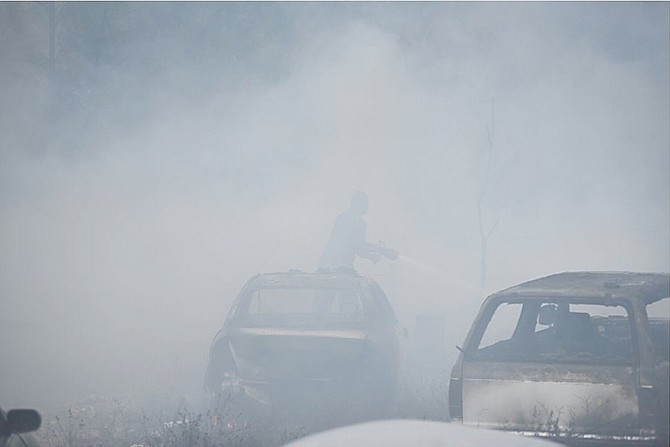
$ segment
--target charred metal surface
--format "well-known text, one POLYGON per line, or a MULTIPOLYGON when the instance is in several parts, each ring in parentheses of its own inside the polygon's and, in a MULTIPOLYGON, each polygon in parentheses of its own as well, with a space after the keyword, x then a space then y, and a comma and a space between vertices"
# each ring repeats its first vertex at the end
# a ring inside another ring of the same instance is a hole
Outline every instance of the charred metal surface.
POLYGON ((611 272, 566 272, 537 279, 520 284, 495 293, 490 297, 515 296, 534 298, 551 296, 578 297, 622 298, 626 300, 640 300, 646 303, 650 303, 661 299, 670 296, 670 285, 668 279, 668 274, 658 273, 611 272))
POLYGON ((462 352, 452 370, 450 397, 450 408, 456 420, 462 420, 464 424, 514 431, 521 434, 552 438, 567 443, 601 441, 609 445, 634 443, 668 445, 668 334, 670 326, 667 314, 662 318, 647 318, 647 307, 670 296, 670 276, 666 274, 618 272, 577 272, 553 275, 514 286, 492 295, 486 299, 464 343, 462 352), (514 330, 484 343, 488 328, 501 308, 512 309, 518 313, 508 325, 514 330))
POLYGON ((381 289, 373 280, 352 274, 291 272, 258 275, 249 280, 238 296, 223 327, 212 342, 205 386, 212 392, 227 398, 240 396, 252 405, 282 408, 307 405, 312 399, 321 402, 316 408, 335 401, 343 401, 353 405, 386 402, 393 394, 398 366, 403 331, 381 289))
POLYGON ((632 366, 619 367, 604 365, 595 367, 587 365, 568 365, 545 363, 519 363, 489 362, 476 362, 477 368, 468 369, 468 378, 474 380, 482 379, 493 380, 508 380, 512 379, 524 382, 531 381, 541 382, 550 381, 558 381, 566 383, 587 383, 610 384, 627 380, 633 373, 632 366))

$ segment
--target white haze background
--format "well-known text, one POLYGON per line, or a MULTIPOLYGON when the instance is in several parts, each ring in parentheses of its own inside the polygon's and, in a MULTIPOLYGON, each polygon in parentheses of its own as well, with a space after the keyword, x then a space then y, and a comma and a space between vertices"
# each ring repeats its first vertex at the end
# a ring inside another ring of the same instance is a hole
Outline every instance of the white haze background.
MULTIPOLYGON (((86 68, 98 78, 94 88, 83 82, 75 93, 96 98, 87 110, 63 107, 54 137, 44 137, 48 98, 46 77, 29 63, 31 51, 48 52, 47 17, 36 4, 0 4, 0 17, 5 25, 0 42, 0 395, 3 407, 63 404, 92 395, 172 394, 198 400, 210 342, 242 284, 254 273, 293 269, 314 270, 337 215, 347 208, 351 192, 362 189, 369 194, 368 240, 383 241, 411 260, 373 264, 357 261, 359 272, 377 278, 411 334, 416 314, 445 315, 447 349, 460 344, 484 296, 492 291, 553 272, 577 270, 669 271, 670 265, 669 7, 667 3, 547 3, 199 4, 120 4, 129 17, 147 17, 142 33, 124 37, 124 65, 91 64, 86 68), (201 62, 190 54, 201 40, 222 38, 208 28, 184 30, 153 13, 179 7, 193 16, 204 8, 246 12, 251 25, 228 40, 253 56, 241 62, 225 53, 201 62), (499 221, 489 240, 486 290, 479 291, 480 253, 477 201, 484 184, 491 119, 495 119, 489 183, 482 207, 486 228, 499 221), (262 52, 254 51, 252 35, 269 28, 262 52), (163 67, 147 78, 139 68, 159 58, 163 67)), ((60 4, 62 14, 84 6, 92 16, 105 5, 60 4)), ((56 37, 76 31, 63 20, 56 37)))

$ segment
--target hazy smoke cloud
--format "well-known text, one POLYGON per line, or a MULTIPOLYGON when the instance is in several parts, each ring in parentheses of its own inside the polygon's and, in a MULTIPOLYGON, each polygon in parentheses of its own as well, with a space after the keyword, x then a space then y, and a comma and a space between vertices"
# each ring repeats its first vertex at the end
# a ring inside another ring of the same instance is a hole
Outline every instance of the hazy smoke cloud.
POLYGON ((459 344, 485 293, 544 274, 569 270, 669 271, 670 226, 668 4, 440 4, 67 4, 58 6, 56 93, 52 92, 41 61, 48 55, 47 9, 37 4, 1 4, 0 204, 1 404, 40 405, 98 393, 192 393, 200 386, 210 342, 243 282, 255 272, 314 269, 335 217, 346 208, 352 190, 365 190, 369 196, 368 239, 387 243, 408 258, 394 263, 358 264, 361 273, 376 276, 408 327, 417 313, 446 315, 448 345, 459 344), (483 188, 489 149, 487 130, 492 137, 489 183, 481 205, 486 229, 499 222, 489 238, 487 290, 479 292, 480 243, 477 201, 483 188))

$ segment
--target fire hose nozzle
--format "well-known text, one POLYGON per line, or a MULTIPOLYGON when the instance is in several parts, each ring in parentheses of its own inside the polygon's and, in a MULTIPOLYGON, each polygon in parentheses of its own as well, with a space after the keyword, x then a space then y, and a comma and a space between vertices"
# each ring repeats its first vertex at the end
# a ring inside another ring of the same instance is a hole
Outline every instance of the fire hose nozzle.
POLYGON ((390 260, 396 260, 399 256, 399 252, 396 250, 389 248, 387 248, 384 244, 380 242, 378 245, 380 254, 390 260))

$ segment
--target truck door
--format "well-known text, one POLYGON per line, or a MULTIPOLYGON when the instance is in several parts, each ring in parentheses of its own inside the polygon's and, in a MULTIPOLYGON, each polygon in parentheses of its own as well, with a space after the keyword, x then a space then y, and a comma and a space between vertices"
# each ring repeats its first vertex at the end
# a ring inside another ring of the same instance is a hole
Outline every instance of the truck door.
POLYGON ((482 310, 491 317, 480 319, 481 328, 475 331, 463 360, 463 423, 470 425, 526 432, 539 435, 575 435, 606 439, 639 434, 638 419, 638 371, 633 340, 633 321, 624 305, 600 305, 595 302, 545 298, 517 299, 510 301, 491 302, 492 309, 482 310))

